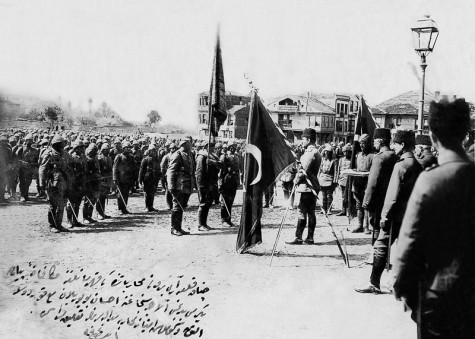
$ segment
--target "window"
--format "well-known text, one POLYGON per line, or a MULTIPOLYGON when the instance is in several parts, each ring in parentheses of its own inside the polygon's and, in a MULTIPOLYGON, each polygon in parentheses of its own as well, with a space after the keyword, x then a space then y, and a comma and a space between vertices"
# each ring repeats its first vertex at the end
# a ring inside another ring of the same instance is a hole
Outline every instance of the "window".
POLYGON ((233 138, 233 133, 234 132, 230 131, 228 132, 229 138, 233 138))
POLYGON ((336 132, 343 132, 343 122, 339 120, 337 121, 336 122, 336 132))
POLYGON ((350 120, 349 125, 349 130, 350 132, 354 132, 355 128, 355 122, 354 120, 350 120))
POLYGON ((350 101, 350 111, 353 111, 354 107, 354 102, 352 101, 350 101))
POLYGON ((345 130, 343 131, 348 132, 348 123, 349 122, 345 121, 345 130))

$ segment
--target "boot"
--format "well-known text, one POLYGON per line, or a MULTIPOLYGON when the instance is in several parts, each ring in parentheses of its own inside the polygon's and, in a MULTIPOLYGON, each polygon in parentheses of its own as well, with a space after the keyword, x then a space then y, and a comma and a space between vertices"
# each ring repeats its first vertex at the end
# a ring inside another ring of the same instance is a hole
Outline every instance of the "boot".
POLYGON ((358 227, 357 225, 356 227, 349 229, 350 228, 346 229, 352 233, 358 233, 363 232, 364 212, 363 210, 357 210, 358 227))
POLYGON ((306 220, 304 219, 298 219, 295 237, 294 241, 286 242, 288 244, 295 245, 299 245, 303 243, 302 238, 303 232, 305 228, 306 224, 306 220))
POLYGON ((373 258, 373 262, 371 275, 370 280, 371 284, 379 288, 380 286, 380 282, 382 274, 384 271, 386 264, 386 257, 384 256, 378 255, 376 251, 373 258))

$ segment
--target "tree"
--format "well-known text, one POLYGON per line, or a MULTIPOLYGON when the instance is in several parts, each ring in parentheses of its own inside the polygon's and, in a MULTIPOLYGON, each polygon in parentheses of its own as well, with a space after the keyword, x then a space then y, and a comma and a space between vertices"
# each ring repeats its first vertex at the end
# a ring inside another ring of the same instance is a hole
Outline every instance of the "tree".
POLYGON ((54 122, 55 121, 57 121, 59 115, 63 115, 63 111, 62 110, 59 106, 55 105, 53 106, 49 106, 45 107, 44 112, 45 117, 51 121, 52 126, 53 128, 54 122))
POLYGON ((162 119, 158 111, 154 110, 152 110, 147 116, 149 120, 150 124, 151 125, 155 123, 157 123, 158 124, 162 119))

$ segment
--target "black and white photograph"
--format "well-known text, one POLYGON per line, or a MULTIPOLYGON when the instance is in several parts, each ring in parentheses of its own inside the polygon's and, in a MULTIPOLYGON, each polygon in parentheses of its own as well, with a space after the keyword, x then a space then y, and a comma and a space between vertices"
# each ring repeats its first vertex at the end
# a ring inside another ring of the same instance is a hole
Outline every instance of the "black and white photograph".
POLYGON ((475 2, 431 0, 261 0, 0 0, 0 339, 140 338, 311 339, 475 339, 475 2))

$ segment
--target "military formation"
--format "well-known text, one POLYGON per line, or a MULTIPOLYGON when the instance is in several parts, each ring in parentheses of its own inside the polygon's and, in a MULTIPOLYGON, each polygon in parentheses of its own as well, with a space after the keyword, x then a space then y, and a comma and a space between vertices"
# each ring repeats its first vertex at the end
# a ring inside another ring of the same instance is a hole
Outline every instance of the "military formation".
POLYGON ((3 190, 0 199, 1 204, 13 199, 25 202, 29 200, 29 193, 32 182, 36 179, 36 198, 48 200, 49 205, 47 217, 51 233, 68 232, 74 228, 92 224, 112 217, 106 213, 109 197, 117 199, 118 214, 129 215, 128 204, 129 194, 143 192, 146 212, 157 212, 154 203, 157 190, 163 189, 167 206, 171 211, 171 234, 178 236, 189 234, 182 226, 183 216, 191 194, 196 192, 199 198, 198 221, 198 231, 212 230, 207 221, 210 206, 219 203, 222 223, 233 228, 232 211, 234 199, 242 177, 242 161, 241 146, 233 143, 215 143, 201 142, 189 137, 177 140, 170 140, 166 138, 153 138, 141 135, 123 136, 75 132, 50 133, 46 130, 3 130, 0 136, 0 184, 3 190))

